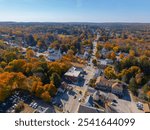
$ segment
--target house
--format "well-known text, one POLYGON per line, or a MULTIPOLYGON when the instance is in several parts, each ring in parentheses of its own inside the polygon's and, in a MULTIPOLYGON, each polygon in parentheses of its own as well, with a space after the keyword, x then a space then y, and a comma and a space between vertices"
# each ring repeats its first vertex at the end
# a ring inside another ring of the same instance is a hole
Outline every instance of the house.
POLYGON ((94 107, 87 106, 82 104, 80 104, 77 110, 77 113, 104 113, 106 112, 102 109, 98 109, 94 107))
POLYGON ((85 50, 83 57, 84 59, 88 59, 89 57, 89 53, 86 51, 85 50))
POLYGON ((65 82, 62 82, 61 85, 62 88, 67 90, 68 86, 69 85, 65 82))
POLYGON ((123 84, 122 84, 118 82, 114 83, 112 86, 112 90, 111 90, 113 94, 115 94, 119 96, 123 96, 123 84))
POLYGON ((108 51, 106 50, 108 49, 102 48, 101 53, 102 55, 106 55, 108 51))
POLYGON ((60 87, 59 89, 58 87, 57 93, 64 93, 65 91, 65 89, 63 89, 60 87))
POLYGON ((98 39, 102 37, 101 36, 100 33, 97 33, 97 37, 96 40, 100 40, 98 39))
POLYGON ((60 49, 58 50, 49 49, 48 52, 49 50, 49 54, 48 58, 50 61, 54 61, 58 60, 62 58, 61 50, 60 49))
POLYGON ((112 65, 113 64, 113 60, 109 59, 106 59, 106 63, 112 65))
POLYGON ((84 46, 84 49, 87 53, 90 49, 90 47, 88 46, 84 46))
POLYGON ((103 59, 99 59, 101 60, 98 60, 99 66, 101 69, 105 69, 108 65, 107 66, 107 61, 103 59))
POLYGON ((35 113, 52 113, 52 110, 48 107, 44 108, 46 107, 39 106, 34 112, 35 113))
POLYGON ((62 82, 61 84, 61 88, 64 90, 72 90, 73 89, 72 86, 71 86, 65 82, 62 82))
POLYGON ((89 95, 86 99, 85 101, 85 105, 88 106, 93 107, 94 102, 93 101, 93 97, 89 95))
POLYGON ((111 88, 113 83, 112 81, 108 80, 104 77, 103 76, 99 76, 96 81, 95 86, 96 84, 96 89, 99 89, 105 91, 111 92, 111 88))
POLYGON ((105 69, 108 65, 112 65, 113 64, 113 60, 109 59, 99 59, 98 62, 101 69, 105 69))
POLYGON ((100 69, 96 69, 94 76, 94 78, 95 78, 99 77, 101 73, 102 73, 100 69))
POLYGON ((122 97, 123 96, 124 84, 120 82, 112 80, 107 80, 105 77, 101 76, 97 78, 95 85, 96 85, 96 89, 98 89, 104 91, 110 92, 118 96, 122 97))
POLYGON ((79 81, 81 78, 82 69, 75 67, 71 67, 64 75, 65 78, 67 82, 75 83, 79 82, 79 81))
POLYGON ((93 95, 93 100, 95 101, 99 101, 100 99, 100 91, 95 91, 93 95))

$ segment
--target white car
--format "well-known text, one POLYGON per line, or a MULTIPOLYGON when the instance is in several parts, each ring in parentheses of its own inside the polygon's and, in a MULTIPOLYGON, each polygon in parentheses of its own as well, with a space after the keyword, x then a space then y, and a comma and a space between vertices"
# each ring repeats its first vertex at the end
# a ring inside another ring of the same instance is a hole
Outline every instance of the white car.
POLYGON ((32 107, 34 103, 33 101, 32 104, 31 102, 29 106, 32 107))
POLYGON ((81 102, 81 98, 80 97, 78 101, 81 102))
POLYGON ((113 106, 117 106, 116 105, 114 102, 111 102, 112 107, 113 106))

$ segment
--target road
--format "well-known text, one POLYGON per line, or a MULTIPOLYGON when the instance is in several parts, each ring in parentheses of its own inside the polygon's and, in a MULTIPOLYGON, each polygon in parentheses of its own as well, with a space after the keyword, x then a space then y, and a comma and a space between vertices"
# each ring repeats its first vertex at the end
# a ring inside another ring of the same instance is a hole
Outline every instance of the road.
MULTIPOLYGON (((82 98, 83 99, 88 88, 88 84, 91 78, 92 79, 94 77, 96 70, 96 69, 93 64, 92 61, 92 60, 96 58, 95 55, 95 54, 97 50, 97 42, 95 41, 93 41, 93 55, 90 60, 90 64, 89 65, 85 65, 84 69, 83 67, 84 71, 86 71, 86 75, 84 77, 84 81, 85 79, 84 85, 81 87, 73 85, 72 84, 73 88, 73 92, 75 92, 75 95, 68 94, 68 100, 66 101, 62 101, 64 105, 63 109, 63 113, 64 112, 74 113, 77 112, 78 107, 82 102, 82 98), (82 93, 82 94, 80 93, 81 91, 82 93), (75 97, 76 94, 76 99, 75 97), (80 99, 81 101, 79 101, 80 99)), ((71 85, 70 83, 69 85, 71 85)))

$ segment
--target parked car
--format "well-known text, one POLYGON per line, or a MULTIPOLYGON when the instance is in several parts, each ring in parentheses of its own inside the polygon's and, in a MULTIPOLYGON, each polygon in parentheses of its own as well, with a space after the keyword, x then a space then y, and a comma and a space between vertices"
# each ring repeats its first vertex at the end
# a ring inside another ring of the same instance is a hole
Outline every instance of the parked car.
POLYGON ((118 103, 117 100, 113 99, 112 102, 117 103, 118 103))
POLYGON ((114 102, 111 102, 112 107, 113 106, 117 106, 116 105, 114 102))
POLYGON ((137 107, 139 110, 143 110, 143 103, 139 102, 137 103, 137 107))
POLYGON ((81 98, 80 97, 78 101, 81 102, 81 98))

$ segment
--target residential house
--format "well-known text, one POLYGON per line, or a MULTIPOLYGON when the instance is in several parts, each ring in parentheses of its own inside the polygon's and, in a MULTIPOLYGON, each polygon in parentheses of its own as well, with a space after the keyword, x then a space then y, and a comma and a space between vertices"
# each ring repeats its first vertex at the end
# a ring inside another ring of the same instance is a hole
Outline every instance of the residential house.
POLYGON ((108 65, 112 65, 113 64, 113 60, 109 59, 102 59, 98 60, 100 68, 103 69, 105 69, 108 65))
POLYGON ((96 84, 96 89, 99 89, 105 91, 111 92, 111 88, 113 83, 112 81, 108 80, 104 77, 103 76, 99 76, 96 81, 95 86, 96 84))
POLYGON ((123 96, 124 84, 120 82, 112 80, 107 80, 105 77, 101 76, 97 78, 95 85, 96 85, 96 89, 98 89, 104 91, 110 92, 118 96, 122 97, 123 96))
POLYGON ((96 108, 94 106, 94 101, 92 96, 91 95, 87 96, 87 98, 85 100, 85 104, 80 104, 77 110, 77 113, 102 113, 106 112, 102 109, 96 108))
POLYGON ((100 92, 101 91, 95 91, 93 95, 93 100, 95 101, 99 101, 100 99, 100 95, 101 97, 100 92))
POLYGON ((80 104, 77 110, 77 113, 105 113, 105 111, 104 110, 93 107, 88 106, 81 104, 80 104))
POLYGON ((93 101, 93 97, 89 95, 86 99, 85 101, 85 105, 88 106, 93 107, 94 102, 93 101))
POLYGON ((58 50, 51 49, 50 48, 49 53, 48 59, 51 61, 55 61, 58 60, 62 58, 61 50, 60 49, 58 50))
POLYGON ((89 57, 89 53, 86 51, 85 50, 83 57, 84 59, 88 59, 89 57))
POLYGON ((96 69, 94 76, 94 78, 95 78, 99 77, 102 72, 100 69, 96 69))
POLYGON ((123 84, 122 84, 118 82, 117 82, 113 84, 112 87, 112 93, 118 95, 119 96, 123 96, 123 84))

